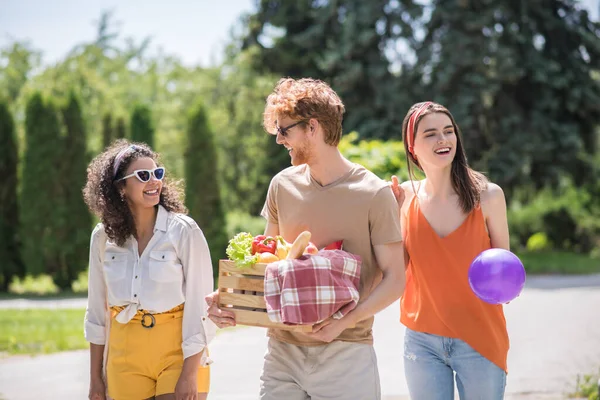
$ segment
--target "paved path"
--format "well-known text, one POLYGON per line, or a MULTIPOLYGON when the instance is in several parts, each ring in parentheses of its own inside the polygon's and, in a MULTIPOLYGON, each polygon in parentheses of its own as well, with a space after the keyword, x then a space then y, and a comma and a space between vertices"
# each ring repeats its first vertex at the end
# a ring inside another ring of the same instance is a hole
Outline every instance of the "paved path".
POLYGON ((51 299, 22 299, 0 300, 0 309, 69 309, 86 308, 87 302, 86 298, 51 299))
MULTIPOLYGON (((533 277, 528 279, 527 287, 521 296, 505 308, 511 343, 506 399, 518 400, 543 400, 566 399, 565 393, 572 391, 576 375, 598 371, 600 367, 600 275, 580 277, 533 277)), ((0 360, 0 400, 56 399, 86 399, 88 383, 88 351, 77 351, 37 357, 12 357, 0 360)), ((260 328, 238 328, 223 331, 215 340, 211 348, 213 359, 211 400, 253 400, 257 398, 262 359, 266 346, 265 330, 260 328)), ((399 308, 396 302, 377 316, 374 328, 383 395, 383 400, 409 400, 408 391, 404 379, 402 349, 404 329, 399 322, 399 308)), ((70 299, 53 301, 56 308, 72 304, 70 299)), ((6 301, 0 302, 0 308, 6 306, 6 301)))

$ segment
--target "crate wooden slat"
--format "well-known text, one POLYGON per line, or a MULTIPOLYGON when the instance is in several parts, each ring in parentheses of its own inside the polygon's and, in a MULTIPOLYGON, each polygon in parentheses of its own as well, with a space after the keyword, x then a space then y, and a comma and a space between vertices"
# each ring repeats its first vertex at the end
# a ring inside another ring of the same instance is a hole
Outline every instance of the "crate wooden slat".
POLYGON ((246 290, 251 291, 264 292, 264 281, 262 277, 259 279, 255 279, 244 277, 231 276, 227 276, 221 275, 219 278, 219 283, 220 287, 233 289, 240 290, 246 290))
POLYGON ((220 272, 225 272, 234 274, 239 275, 253 275, 260 276, 264 277, 266 268, 266 264, 255 264, 249 268, 245 268, 241 269, 237 267, 233 261, 227 260, 219 260, 219 266, 220 272))
POLYGON ((244 294, 221 292, 219 295, 219 299, 221 303, 229 305, 236 306, 255 308, 266 309, 266 303, 262 295, 244 294))
POLYGON ((312 326, 308 325, 287 325, 280 323, 275 323, 270 320, 266 311, 266 303, 263 296, 264 288, 264 276, 266 268, 266 264, 255 264, 253 267, 241 269, 236 267, 234 262, 227 260, 219 260, 219 302, 221 307, 231 311, 236 315, 236 324, 272 328, 303 332, 312 332, 312 326))
POLYGON ((237 323, 245 325, 280 329, 297 331, 304 332, 312 332, 312 326, 305 325, 303 326, 291 326, 272 322, 269 318, 266 312, 262 312, 243 310, 234 310, 236 315, 236 319, 237 323))

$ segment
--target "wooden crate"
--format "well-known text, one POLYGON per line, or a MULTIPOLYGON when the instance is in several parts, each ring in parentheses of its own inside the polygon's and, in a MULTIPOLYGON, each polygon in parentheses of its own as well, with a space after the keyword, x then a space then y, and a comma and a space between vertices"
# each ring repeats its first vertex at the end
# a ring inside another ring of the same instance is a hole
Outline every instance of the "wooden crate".
POLYGON ((312 325, 288 325, 280 323, 275 323, 270 320, 266 311, 266 303, 264 297, 264 279, 266 264, 256 264, 251 268, 245 268, 242 270, 236 267, 234 262, 229 260, 219 260, 219 304, 221 308, 226 308, 234 312, 237 324, 280 329, 303 332, 312 332, 312 325))

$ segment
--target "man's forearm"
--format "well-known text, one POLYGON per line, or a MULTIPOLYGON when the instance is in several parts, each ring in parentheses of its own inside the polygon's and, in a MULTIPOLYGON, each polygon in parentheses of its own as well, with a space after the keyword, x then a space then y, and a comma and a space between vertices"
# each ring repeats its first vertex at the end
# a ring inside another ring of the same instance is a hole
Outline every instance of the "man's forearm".
POLYGON ((399 298, 403 294, 405 286, 405 276, 403 272, 399 273, 395 271, 385 274, 382 280, 371 293, 366 300, 362 302, 353 310, 347 314, 345 318, 351 318, 355 324, 363 320, 371 317, 391 304, 399 298))

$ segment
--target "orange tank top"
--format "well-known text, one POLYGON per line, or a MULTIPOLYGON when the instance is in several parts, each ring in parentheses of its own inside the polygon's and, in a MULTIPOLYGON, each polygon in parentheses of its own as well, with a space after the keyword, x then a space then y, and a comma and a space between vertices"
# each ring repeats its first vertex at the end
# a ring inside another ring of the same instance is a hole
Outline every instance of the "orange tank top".
POLYGON ((446 237, 442 238, 436 233, 420 210, 418 199, 414 195, 407 212, 405 248, 409 256, 409 261, 406 271, 406 288, 401 300, 401 323, 412 330, 422 332, 460 339, 467 343, 479 353, 507 372, 507 357, 509 346, 509 340, 502 305, 493 305, 480 300, 471 289, 468 280, 468 270, 473 259, 483 251, 491 248, 491 241, 486 230, 484 217, 480 205, 473 209, 460 226, 446 237))

